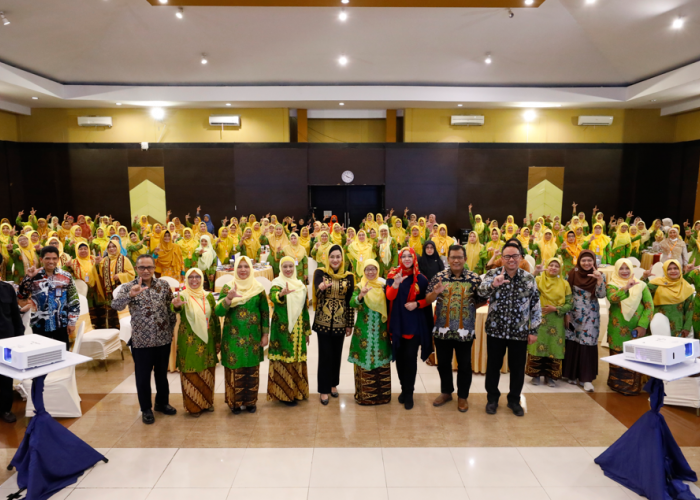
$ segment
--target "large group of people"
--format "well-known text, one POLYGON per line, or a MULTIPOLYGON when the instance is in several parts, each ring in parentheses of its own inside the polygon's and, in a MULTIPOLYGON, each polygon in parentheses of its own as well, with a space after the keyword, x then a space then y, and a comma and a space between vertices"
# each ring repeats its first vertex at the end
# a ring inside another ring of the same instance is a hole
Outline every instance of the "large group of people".
MULTIPOLYGON (((666 219, 646 223, 631 213, 607 221, 595 207, 590 222, 574 203, 571 218, 528 216, 519 226, 511 215, 502 224, 469 211, 471 229, 465 242, 460 242, 432 215, 369 213, 357 228, 343 226, 335 217, 307 221, 273 215, 223 218, 217 229, 209 215, 175 218, 169 210, 163 224, 137 214, 128 227, 108 216, 37 217, 33 208, 25 222, 21 211, 12 225, 8 219, 0 220, 0 278, 16 283, 18 302, 0 316, 4 326, 17 321, 13 309, 32 307, 32 331, 69 343, 80 312, 75 279, 86 283, 91 320, 98 329, 118 326, 117 310, 130 309, 137 392, 145 424, 154 422, 153 410, 172 415, 166 374, 172 341, 176 342, 185 411, 194 416, 213 409, 216 364, 224 365, 225 401, 233 413, 256 412, 261 364, 267 347, 269 363, 267 399, 293 406, 310 395, 306 348, 313 331, 317 336, 319 359, 317 379, 321 405, 337 397, 344 340, 350 338, 349 362, 353 364, 356 402, 361 405, 387 404, 391 399, 391 361, 395 361, 401 387, 399 403, 411 410, 418 359, 437 365, 442 391, 433 404, 440 407, 453 399, 452 358, 457 357, 457 410, 466 413, 472 376, 471 357, 477 307, 488 301, 486 390, 488 394, 487 413, 496 414, 500 394, 498 383, 506 350, 510 371, 509 410, 521 417, 520 394, 527 374, 534 384, 554 385, 562 378, 591 392, 598 372, 599 298, 610 300, 609 344, 611 353, 621 353, 623 342, 645 335, 654 312, 668 316, 673 335, 685 337, 700 330, 700 304, 691 285, 699 285, 700 221, 682 228, 666 219), (633 260, 648 251, 660 254, 664 274, 651 280, 650 271, 635 279, 633 260), (254 277, 254 265, 263 260, 272 267, 274 278, 269 294, 254 277), (233 264, 233 279, 214 295, 217 266, 233 264), (175 293, 162 277, 177 279, 185 290, 175 293), (608 283, 599 267, 615 266, 608 283), (156 381, 155 407, 151 402, 151 373, 156 381), (180 325, 174 341, 172 333, 179 315, 180 325), (317 269, 309 276, 311 259, 317 269)), ((608 385, 624 395, 639 394, 642 383, 641 375, 611 366, 608 385)), ((5 389, 0 385, 0 416, 6 419, 5 389)))

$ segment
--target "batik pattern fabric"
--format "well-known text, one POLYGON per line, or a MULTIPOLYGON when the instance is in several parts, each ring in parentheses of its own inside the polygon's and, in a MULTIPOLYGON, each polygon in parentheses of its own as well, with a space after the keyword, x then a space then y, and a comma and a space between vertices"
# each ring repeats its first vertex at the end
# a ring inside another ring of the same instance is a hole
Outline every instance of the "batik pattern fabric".
POLYGON ((525 370, 525 374, 533 378, 543 376, 556 380, 560 379, 562 376, 562 368, 563 360, 547 357, 528 355, 525 370))
POLYGON ((279 297, 279 293, 282 289, 278 286, 273 286, 270 291, 270 299, 273 304, 273 308, 268 353, 268 359, 286 363, 307 362, 307 345, 306 340, 311 333, 308 309, 304 307, 295 324, 290 328, 286 302, 284 297, 279 297))
POLYGON ((267 393, 267 400, 288 402, 299 401, 309 398, 309 381, 306 361, 286 363, 281 361, 270 360, 269 369, 267 393))
MULTIPOLYGON (((184 306, 179 309, 172 308, 180 317, 180 324, 177 336, 177 349, 176 366, 183 373, 198 373, 216 366, 218 362, 218 351, 221 341, 221 332, 219 318, 214 315, 208 319, 207 340, 206 344, 194 331, 187 317, 184 306)), ((212 294, 207 294, 206 299, 213 313, 216 304, 212 294)))
POLYGON ((389 365, 371 370, 365 370, 360 365, 354 364, 355 393, 354 398, 359 405, 368 406, 387 404, 391 402, 391 370, 389 365))
POLYGON ((226 367, 224 371, 225 381, 225 403, 232 409, 254 406, 257 404, 259 385, 259 365, 252 367, 233 369, 226 367))
POLYGON ((391 344, 386 322, 383 322, 381 314, 369 308, 364 301, 359 299, 360 289, 355 289, 349 306, 357 310, 357 319, 351 340, 348 361, 364 370, 369 371, 390 365, 391 360, 391 344))
POLYGON ((213 407, 214 403, 215 375, 215 366, 199 372, 187 373, 180 372, 182 392, 184 408, 187 413, 196 414, 213 407))
MULTIPOLYGON (((670 322, 671 335, 675 337, 680 337, 683 330, 690 331, 693 324, 693 303, 694 299, 692 295, 682 302, 677 304, 654 305, 654 313, 660 313, 666 316, 670 322)), ((658 286, 650 283, 648 288, 653 298, 655 292, 658 286)))
POLYGON ((564 305, 557 307, 557 312, 548 313, 542 315, 542 321, 538 329, 538 337, 535 343, 528 345, 528 353, 529 357, 535 357, 548 358, 560 360, 564 359, 566 333, 565 322, 565 315, 573 308, 573 296, 567 294, 564 305))
MULTIPOLYGON (((637 372, 623 368, 613 364, 609 364, 609 372, 607 384, 614 391, 627 396, 632 396, 640 394, 644 385, 649 378, 637 372)), ((622 349, 616 349, 610 348, 609 351, 611 356, 619 354, 622 354, 622 349)))
MULTIPOLYGON (((694 338, 700 338, 700 294, 696 294, 693 303, 692 322, 694 334, 694 338)), ((689 283, 694 286, 696 290, 700 290, 700 269, 695 269, 684 275, 684 279, 689 283)), ((700 262, 696 262, 696 265, 700 265, 700 262)))
POLYGON ((456 278, 449 268, 438 273, 430 282, 427 289, 428 294, 432 293, 435 287, 441 282, 447 287, 437 298, 435 309, 435 325, 433 333, 433 337, 445 340, 470 341, 475 338, 476 301, 475 297, 481 282, 480 276, 466 269, 456 278))
POLYGON ((598 298, 606 298, 606 287, 604 279, 596 288, 595 297, 587 291, 572 285, 573 301, 573 307, 570 312, 571 323, 574 329, 568 328, 566 334, 566 340, 570 340, 585 346, 596 346, 598 341, 600 326, 600 308, 598 298))
POLYGON ((72 277, 68 272, 57 268, 52 275, 48 276, 42 267, 34 278, 25 276, 19 287, 18 297, 23 300, 32 299, 37 310, 32 313, 30 322, 32 329, 41 332, 50 332, 63 328, 76 325, 80 312, 79 296, 72 277))
POLYGON ((225 317, 221 347, 221 361, 223 366, 230 369, 257 367, 264 360, 264 350, 261 344, 263 334, 269 333, 269 307, 266 295, 264 291, 253 297, 243 304, 233 307, 226 306, 225 298, 229 291, 229 285, 224 285, 220 294, 221 299, 217 304, 215 310, 217 315, 225 317))
POLYGON ((633 339, 631 335, 633 330, 638 327, 648 329, 652 317, 654 313, 654 306, 652 296, 647 286, 643 291, 642 298, 634 314, 629 321, 625 320, 621 308, 621 302, 629 297, 629 291, 619 288, 610 283, 607 287, 607 297, 610 304, 609 312, 608 339, 610 349, 622 352, 622 343, 633 339))
POLYGON ((517 270, 515 276, 505 279, 510 283, 504 283, 496 288, 491 287, 494 280, 503 270, 499 268, 487 272, 478 288, 478 295, 490 299, 489 308, 486 324, 486 333, 496 338, 520 340, 526 341, 529 335, 537 335, 538 328, 542 320, 541 313, 540 296, 534 276, 521 269, 517 270))

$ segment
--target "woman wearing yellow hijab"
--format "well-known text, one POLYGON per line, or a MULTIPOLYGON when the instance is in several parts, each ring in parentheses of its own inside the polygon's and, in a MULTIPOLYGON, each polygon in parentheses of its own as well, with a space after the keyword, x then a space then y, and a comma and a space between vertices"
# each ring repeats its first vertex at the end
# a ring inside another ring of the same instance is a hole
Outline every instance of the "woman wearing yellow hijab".
POLYGON ((379 276, 385 279, 391 269, 398 266, 398 246, 396 241, 391 236, 388 226, 385 224, 379 227, 379 236, 375 244, 374 252, 377 256, 376 259, 379 265, 379 276))
POLYGON ((220 324, 214 313, 216 303, 212 294, 204 290, 204 276, 199 268, 191 268, 185 275, 186 288, 172 300, 173 311, 180 316, 180 324, 177 334, 177 346, 176 365, 180 373, 184 407, 186 412, 196 417, 203 411, 213 411, 214 407, 215 371, 221 339, 221 331, 220 324))
POLYGON ((539 385, 541 376, 545 377, 545 383, 552 387, 556 387, 556 382, 562 375, 562 364, 564 357, 566 335, 565 316, 573 307, 573 294, 570 286, 561 273, 562 263, 559 259, 552 257, 545 262, 545 270, 535 278, 540 295, 540 302, 542 310, 542 321, 538 329, 537 341, 527 346, 528 353, 525 374, 533 378, 532 385, 539 385))
POLYGON ((562 273, 564 276, 568 276, 569 272, 577 265, 579 256, 582 250, 581 245, 577 242, 575 234, 573 231, 567 231, 566 240, 562 242, 561 246, 556 254, 562 262, 562 273))
POLYGON ((472 206, 470 203, 469 208, 469 214, 471 226, 473 230, 477 233, 478 238, 480 243, 486 243, 488 239, 488 233, 486 225, 483 221, 481 214, 473 215, 472 212, 472 206))
POLYGON ((163 230, 162 226, 158 223, 153 226, 152 230, 147 237, 145 241, 148 241, 149 249, 152 254, 156 248, 160 245, 163 234, 163 230))
POLYGON ((330 239, 331 243, 336 245, 345 246, 346 242, 346 237, 342 229, 341 225, 336 222, 333 226, 332 232, 330 235, 330 239))
POLYGON ((138 221, 138 224, 135 224, 133 228, 135 230, 139 233, 139 237, 142 241, 151 233, 152 228, 148 221, 148 215, 141 215, 138 221))
POLYGON ((501 232, 496 226, 490 229, 490 233, 491 240, 486 244, 487 260, 489 260, 493 257, 495 252, 499 252, 499 254, 505 243, 501 238, 501 232))
POLYGON ((593 232, 583 244, 581 244, 581 248, 585 250, 591 250, 600 260, 601 264, 607 264, 610 262, 611 240, 604 232, 603 226, 599 223, 595 223, 593 227, 593 232))
MULTIPOLYGON (((390 230, 391 236, 396 243, 398 247, 403 247, 406 243, 406 231, 403 227, 402 219, 396 218, 393 226, 390 230)), ((382 227, 386 227, 386 225, 380 225, 380 231, 382 227)))
POLYGON ((329 236, 327 232, 324 231, 319 234, 319 241, 315 243, 313 248, 311 250, 311 256, 317 263, 318 268, 328 268, 328 252, 332 245, 329 240, 329 236))
MULTIPOLYGON (((305 247, 300 244, 300 239, 297 233, 294 232, 289 235, 289 244, 283 248, 283 257, 280 261, 280 267, 284 257, 290 257, 294 262, 296 270, 296 278, 308 284, 308 259, 305 247)), ((280 274, 282 273, 281 266, 280 268, 280 274)))
POLYGON ((469 270, 477 274, 483 274, 484 270, 483 268, 484 246, 483 244, 479 242, 479 234, 475 231, 471 231, 468 238, 468 242, 465 246, 466 254, 465 267, 469 270))
POLYGON ((406 246, 414 249, 414 250, 418 256, 422 256, 423 251, 423 247, 425 243, 424 238, 420 236, 420 226, 412 226, 410 236, 406 246))
POLYGON ((631 251, 631 237, 629 231, 629 225, 623 221, 618 227, 610 252, 609 264, 615 264, 620 258, 629 258, 631 251))
MULTIPOLYGON (((513 236, 514 235, 519 231, 519 227, 515 224, 513 215, 509 215, 506 220, 504 224, 501 228, 501 233, 505 234, 509 233, 507 226, 512 224, 513 228, 510 232, 513 236)), ((509 239, 511 238, 508 238, 505 240, 509 239)))
POLYGON ((10 273, 13 267, 12 253, 14 246, 14 242, 12 236, 12 226, 8 223, 4 222, 0 224, 0 253, 3 257, 3 261, 0 265, 0 280, 4 281, 11 277, 10 273))
POLYGON ((516 238, 521 244, 523 248, 528 254, 532 255, 532 253, 535 248, 535 244, 531 241, 530 232, 528 227, 521 227, 520 232, 516 238))
POLYGON ((385 280, 379 277, 380 264, 375 259, 368 259, 364 264, 364 276, 355 288, 349 306, 355 308, 358 312, 350 347, 348 361, 353 364, 355 376, 355 401, 360 405, 371 405, 388 404, 391 399, 391 347, 390 338, 387 332, 387 303, 384 291, 385 280))
MULTIPOLYGON (((608 332, 609 349, 611 355, 622 353, 623 343, 645 335, 654 312, 654 305, 651 293, 646 284, 635 279, 632 262, 625 258, 617 260, 610 282, 606 284, 608 301, 610 302, 608 332)), ((610 388, 625 395, 638 395, 642 389, 642 379, 640 374, 611 364, 607 383, 610 388)))
POLYGON ((260 245, 267 245, 268 241, 266 236, 263 232, 261 226, 259 222, 255 222, 252 226, 252 235, 254 239, 260 243, 260 245))
POLYGON ((100 287, 102 291, 103 303, 98 303, 94 310, 96 317, 95 328, 114 328, 119 329, 119 323, 117 311, 111 308, 111 304, 114 290, 121 284, 131 282, 135 277, 135 272, 133 266, 127 257, 121 254, 119 246, 120 240, 116 237, 107 245, 107 257, 103 257, 99 256, 95 258, 100 281, 100 287))
MULTIPOLYGON (((307 346, 311 332, 307 303, 307 288, 304 282, 297 278, 296 261, 292 256, 284 256, 280 262, 280 275, 273 280, 270 292, 270 300, 274 307, 270 332, 270 342, 268 351, 269 369, 267 396, 268 401, 281 401, 289 406, 295 406, 299 400, 309 399, 308 373, 306 364, 307 358, 307 346)), ((289 237, 298 243, 296 232, 289 237)))
POLYGON ((139 256, 148 253, 148 247, 143 242, 139 240, 137 231, 131 231, 129 234, 129 243, 126 249, 129 260, 135 265, 136 262, 139 256))
POLYGON ((518 227, 514 224, 506 224, 505 227, 505 231, 502 236, 503 240, 506 242, 511 239, 517 236, 518 227))
POLYGON ((77 244, 82 243, 88 243, 86 239, 82 235, 82 230, 80 226, 76 225, 71 228, 70 233, 71 234, 70 239, 64 246, 64 251, 69 254, 74 259, 76 255, 76 248, 77 244))
POLYGON ((436 236, 433 240, 436 246, 436 250, 437 250, 440 257, 447 257, 449 247, 454 244, 454 239, 450 237, 447 232, 447 226, 444 224, 439 224, 438 231, 436 236))
POLYGON ((252 261, 247 256, 242 256, 235 261, 233 281, 223 286, 215 309, 216 315, 225 318, 221 346, 221 362, 225 369, 225 401, 234 414, 239 414, 243 405, 251 414, 256 411, 259 383, 259 365, 264 359, 264 348, 268 345, 270 315, 267 295, 262 285, 255 279, 252 261))
POLYGON ((347 258, 348 258, 356 278, 356 282, 359 282, 360 278, 364 275, 364 270, 365 262, 370 259, 375 259, 376 255, 374 250, 374 246, 367 236, 365 230, 360 230, 355 241, 348 246, 347 258))
POLYGON ((365 220, 361 226, 361 228, 365 230, 367 234, 373 227, 376 231, 378 229, 378 225, 376 223, 374 219, 374 214, 370 213, 368 213, 365 220))
POLYGON ((253 261, 259 261, 261 253, 261 245, 258 239, 253 236, 253 232, 251 228, 247 227, 244 232, 239 245, 236 249, 242 256, 246 256, 253 261))
POLYGON ((306 251, 306 255, 309 256, 310 254, 310 249, 311 239, 308 225, 301 228, 299 236, 299 244, 304 247, 306 251))
POLYGON ((641 260, 641 242, 642 236, 639 232, 638 226, 632 224, 629 228, 629 232, 631 240, 630 252, 630 256, 641 260))
POLYGON ((188 270, 196 266, 196 259, 194 255, 195 251, 199 245, 195 238, 191 228, 183 228, 183 237, 176 243, 181 249, 185 270, 188 270))
POLYGON ((219 236, 213 245, 218 258, 221 261, 222 265, 226 265, 230 263, 230 259, 235 253, 233 252, 234 246, 234 242, 230 237, 229 227, 222 226, 219 230, 218 234, 219 236))
POLYGON ((536 246, 539 251, 537 252, 536 263, 548 262, 557 255, 558 245, 552 231, 548 227, 544 232, 543 238, 536 246))
POLYGON ((105 235, 105 229, 99 226, 96 230, 96 236, 93 238, 91 247, 94 252, 98 255, 104 255, 107 246, 109 242, 109 238, 105 235))
POLYGON ((184 264, 180 248, 172 241, 172 237, 169 231, 164 231, 160 245, 154 251, 157 277, 167 276, 181 282, 184 274, 184 264))
POLYGON ((280 272, 279 268, 279 264, 281 260, 285 255, 283 251, 285 247, 289 246, 290 242, 282 224, 278 223, 268 236, 268 243, 270 248, 270 252, 266 261, 272 266, 274 277, 278 276, 280 272))
MULTIPOLYGON (((87 243, 80 243, 78 245, 76 258, 71 261, 70 270, 75 279, 83 280, 88 286, 88 295, 87 293, 88 304, 95 320, 97 315, 91 310, 98 304, 104 306, 104 294, 102 290, 98 267, 95 257, 91 256, 89 247, 87 243)), ((58 237, 54 239, 58 242, 58 237)))
POLYGON ((126 226, 120 226, 118 230, 117 229, 117 233, 122 243, 122 247, 126 248, 130 243, 130 238, 129 240, 128 232, 126 226))
POLYGON ((208 290, 215 290, 215 279, 217 264, 217 257, 210 235, 203 235, 199 242, 199 245, 193 254, 196 261, 196 267, 203 272, 205 279, 204 287, 208 290))
POLYGON ((664 276, 652 279, 647 285, 652 295, 656 313, 664 314, 669 319, 672 337, 687 337, 692 326, 693 304, 693 288, 683 277, 679 261, 671 258, 663 263, 664 276))
MULTIPOLYGON (((418 219, 418 226, 420 234, 419 235, 421 238, 425 240, 427 236, 427 223, 425 218, 423 217, 422 217, 418 219)), ((422 246, 421 249, 422 251, 422 246)))
POLYGON ((31 267, 40 268, 41 264, 38 253, 36 251, 30 244, 30 240, 28 234, 18 236, 17 241, 17 248, 14 248, 12 252, 12 259, 14 263, 14 269, 13 278, 16 284, 20 284, 25 275, 27 269, 31 267))

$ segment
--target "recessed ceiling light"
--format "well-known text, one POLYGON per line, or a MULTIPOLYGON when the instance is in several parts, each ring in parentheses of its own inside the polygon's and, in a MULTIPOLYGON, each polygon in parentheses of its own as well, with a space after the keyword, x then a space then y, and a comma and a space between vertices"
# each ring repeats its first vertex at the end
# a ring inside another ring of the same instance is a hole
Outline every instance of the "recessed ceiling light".
POLYGON ((459 104, 456 106, 461 107, 463 106, 463 104, 459 104))
POLYGON ((344 4, 348 4, 349 2, 349 0, 342 0, 340 1, 344 4))
POLYGON ((655 102, 658 100, 654 99, 651 99, 650 102, 655 102))
POLYGON ((162 120, 164 117, 165 113, 163 109, 161 108, 152 108, 150 111, 151 116, 155 119, 158 120, 162 120))
POLYGON ((116 103, 117 106, 121 106, 123 104, 119 102, 116 103))
POLYGON ((340 106, 344 106, 346 104, 344 102, 340 102, 339 104, 340 106))
POLYGON ((344 11, 346 10, 342 9, 338 16, 339 20, 343 22, 347 20, 348 18, 348 14, 344 11))
POLYGON ((675 29, 680 29, 683 27, 685 20, 683 17, 678 17, 673 21, 672 26, 672 28, 675 29))
POLYGON ((534 121, 537 116, 536 112, 533 110, 528 110, 523 113, 523 117, 525 121, 530 122, 534 121))
POLYGON ((535 0, 525 0, 525 5, 529 5, 527 6, 533 5, 534 1, 535 0))
POLYGON ((347 57, 343 55, 344 56, 340 56, 338 60, 338 63, 343 66, 347 65, 348 61, 348 59, 347 57))
POLYGON ((591 5, 595 3, 597 1, 595 0, 586 0, 586 4, 591 5))
POLYGON ((491 64, 492 62, 492 58, 490 54, 487 54, 485 60, 483 61, 487 64, 491 64))
POLYGON ((4 13, 5 12, 0 12, 0 18, 2 21, 3 25, 9 25, 10 23, 10 22, 6 17, 4 13))
POLYGON ((231 103, 226 103, 226 106, 231 106, 231 103))
POLYGON ((168 0, 159 0, 161 4, 167 4, 168 2, 168 0))
POLYGON ((33 96, 32 99, 34 100, 38 100, 39 98, 35 96, 33 96))
POLYGON ((184 9, 183 7, 179 7, 177 12, 175 14, 178 19, 183 19, 184 17, 184 9))
POLYGON ((202 55, 201 63, 202 65, 206 65, 208 62, 207 56, 204 52, 202 55))

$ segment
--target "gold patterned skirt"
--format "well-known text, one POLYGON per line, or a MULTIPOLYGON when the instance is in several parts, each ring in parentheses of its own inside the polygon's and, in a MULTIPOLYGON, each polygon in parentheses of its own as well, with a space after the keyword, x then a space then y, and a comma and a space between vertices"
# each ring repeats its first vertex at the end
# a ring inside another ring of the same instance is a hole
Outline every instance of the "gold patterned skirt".
MULTIPOLYGON (((637 372, 635 372, 609 363, 609 372, 607 384, 613 390, 623 395, 630 396, 639 395, 642 391, 644 385, 649 378, 637 372)), ((623 350, 615 350, 610 348, 610 355, 621 354, 623 350)))
POLYGON ((307 365, 306 361, 300 362, 287 363, 276 360, 270 360, 268 381, 267 396, 267 401, 279 401, 288 402, 304 400, 309 398, 309 387, 307 365))
POLYGON ((225 368, 225 402, 231 409, 238 408, 242 406, 250 407, 256 405, 258 397, 259 383, 259 365, 252 367, 234 369, 225 368))
POLYGON ((355 388, 355 400, 360 405, 373 405, 388 404, 391 400, 391 374, 390 365, 370 370, 366 370, 355 364, 354 366, 355 388))
POLYGON ((214 401, 215 377, 215 367, 211 367, 201 372, 189 373, 180 373, 183 401, 185 409, 187 413, 196 414, 213 407, 214 401))
POLYGON ((560 379, 562 375, 562 360, 547 357, 533 356, 528 354, 527 358, 525 374, 531 377, 535 377, 544 376, 556 380, 560 379))

